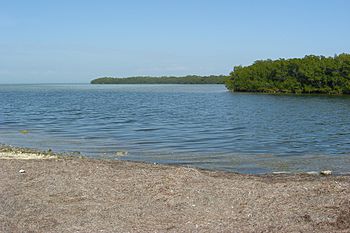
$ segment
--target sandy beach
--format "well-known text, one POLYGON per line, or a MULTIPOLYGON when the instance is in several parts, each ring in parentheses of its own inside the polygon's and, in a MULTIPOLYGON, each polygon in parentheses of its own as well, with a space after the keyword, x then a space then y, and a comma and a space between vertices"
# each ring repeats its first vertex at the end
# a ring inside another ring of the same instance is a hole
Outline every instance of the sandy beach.
POLYGON ((0 153, 0 232, 350 232, 350 176, 325 176, 300 174, 288 175, 284 174, 259 176, 210 171, 184 167, 138 163, 112 160, 99 160, 59 156, 49 153, 3 148, 0 153))

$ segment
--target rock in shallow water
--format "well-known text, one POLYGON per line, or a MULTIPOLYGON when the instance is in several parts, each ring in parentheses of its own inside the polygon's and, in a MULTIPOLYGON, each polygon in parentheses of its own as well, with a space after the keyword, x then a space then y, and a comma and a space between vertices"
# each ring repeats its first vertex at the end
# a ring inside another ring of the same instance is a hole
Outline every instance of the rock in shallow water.
POLYGON ((323 170, 325 171, 321 171, 320 174, 323 175, 328 176, 326 175, 331 175, 332 173, 332 171, 330 170, 323 170))
POLYGON ((125 156, 129 153, 126 151, 117 151, 116 154, 116 156, 120 157, 125 156))

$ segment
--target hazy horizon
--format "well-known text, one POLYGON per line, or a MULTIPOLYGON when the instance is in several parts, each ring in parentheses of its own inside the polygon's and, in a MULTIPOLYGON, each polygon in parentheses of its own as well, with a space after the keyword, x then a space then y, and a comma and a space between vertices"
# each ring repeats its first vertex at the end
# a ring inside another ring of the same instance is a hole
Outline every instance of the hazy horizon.
POLYGON ((70 1, 48 2, 43 1, 11 2, 2 3, 0 11, 0 29, 2 33, 0 40, 0 84, 39 83, 88 83, 93 79, 100 77, 157 76, 210 75, 228 74, 237 65, 249 65, 256 60, 301 57, 311 54, 328 56, 350 52, 350 33, 347 29, 350 22, 350 2, 345 0, 325 1, 327 0, 313 1, 290 0, 284 1, 271 0, 265 1, 182 1, 168 2, 152 0, 148 1, 133 1, 124 2, 114 1, 95 2, 91 1, 70 1))

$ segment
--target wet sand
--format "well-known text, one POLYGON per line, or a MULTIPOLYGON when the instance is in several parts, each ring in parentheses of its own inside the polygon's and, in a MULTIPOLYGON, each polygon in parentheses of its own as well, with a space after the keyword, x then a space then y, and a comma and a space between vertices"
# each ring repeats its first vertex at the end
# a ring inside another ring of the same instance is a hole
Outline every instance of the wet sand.
POLYGON ((0 232, 350 232, 350 176, 288 175, 245 175, 222 172, 209 171, 191 168, 108 160, 99 160, 59 156, 49 153, 8 149, 1 149, 0 157, 0 232))

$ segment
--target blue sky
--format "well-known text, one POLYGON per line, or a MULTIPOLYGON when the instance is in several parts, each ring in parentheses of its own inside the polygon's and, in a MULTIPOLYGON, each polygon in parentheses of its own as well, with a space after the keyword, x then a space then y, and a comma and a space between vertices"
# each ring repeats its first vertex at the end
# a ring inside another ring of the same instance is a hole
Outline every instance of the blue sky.
POLYGON ((138 75, 178 75, 195 74, 204 75, 229 73, 235 65, 248 65, 258 59, 300 57, 309 54, 332 56, 339 53, 350 53, 350 1, 346 0, 236 0, 197 0, 177 0, 170 1, 162 0, 94 1, 90 0, 60 1, 19 0, 5 1, 0 0, 0 83, 86 83, 94 78, 104 76, 115 76, 122 77, 138 75))

